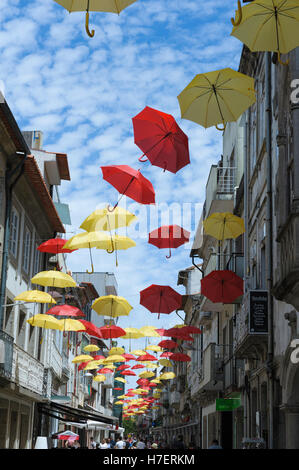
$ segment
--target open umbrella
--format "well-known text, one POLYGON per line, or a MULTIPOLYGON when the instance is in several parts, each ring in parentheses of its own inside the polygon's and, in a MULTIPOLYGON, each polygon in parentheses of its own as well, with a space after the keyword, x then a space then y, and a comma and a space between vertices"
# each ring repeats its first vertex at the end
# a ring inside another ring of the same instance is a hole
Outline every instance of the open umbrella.
POLYGON ((94 344, 90 344, 88 345, 83 348, 85 350, 83 351, 91 352, 95 352, 99 350, 100 348, 96 345, 94 344))
POLYGON ((163 347, 161 348, 174 349, 178 347, 178 345, 175 341, 169 340, 164 340, 159 343, 158 342, 158 346, 163 347))
POLYGON ((133 366, 132 369, 138 369, 145 368, 145 365, 139 364, 137 364, 133 366))
POLYGON ((128 353, 125 353, 121 355, 127 360, 125 361, 135 360, 135 356, 132 356, 134 355, 128 353))
POLYGON ((158 345, 150 345, 148 346, 144 349, 149 350, 156 352, 161 352, 162 350, 162 348, 158 345))
MULTIPOLYGON (((103 166, 101 167, 104 180, 105 180, 115 187, 121 195, 125 195, 142 204, 155 204, 155 192, 151 182, 141 174, 140 170, 136 170, 127 165, 113 165, 111 166, 103 166)), ((113 211, 117 206, 120 200, 114 206, 113 211)))
POLYGON ((131 370, 125 370, 123 371, 119 374, 126 376, 136 376, 136 374, 131 370))
POLYGON ((181 306, 182 302, 182 296, 177 292, 169 286, 159 285, 153 284, 140 292, 140 304, 147 308, 147 309, 153 313, 158 313, 158 319, 161 313, 168 314, 177 309, 181 306))
POLYGON ((72 363, 82 363, 92 361, 95 359, 92 356, 83 354, 75 357, 74 358, 72 361, 72 363))
POLYGON ((228 270, 217 270, 210 273, 201 280, 201 293, 210 300, 215 303, 232 303, 239 297, 243 294, 243 280, 232 271, 228 270))
POLYGON ((171 248, 176 248, 189 241, 190 232, 177 225, 172 225, 168 226, 162 226, 156 229, 149 233, 148 243, 152 244, 160 249, 169 248, 169 255, 165 257, 170 259, 171 255, 171 248))
POLYGON ((261 51, 272 51, 278 53, 278 59, 281 64, 285 65, 289 62, 283 63, 279 55, 287 53, 299 46, 298 28, 299 26, 299 8, 298 1, 294 0, 255 0, 242 8, 238 5, 239 18, 237 22, 233 23, 234 27, 231 34, 243 42, 252 52, 261 51))
POLYGON ((219 130, 224 130, 227 122, 236 121, 256 100, 253 78, 229 68, 196 75, 183 91, 179 94, 178 99, 181 111, 181 117, 199 124, 206 128, 214 126, 219 130), (221 123, 223 124, 223 128, 217 127, 221 123))
POLYGON ((207 219, 203 221, 203 225, 205 233, 219 240, 230 239, 234 239, 238 237, 245 232, 244 220, 241 218, 229 212, 220 213, 216 212, 211 214, 207 219))
POLYGON ((162 366, 166 367, 170 368, 168 367, 173 367, 173 365, 169 359, 163 358, 159 360, 159 362, 162 366))
POLYGON ((159 337, 160 335, 156 332, 156 328, 153 326, 144 326, 140 328, 139 327, 139 331, 143 334, 144 337, 159 337))
POLYGON ((148 159, 154 165, 169 171, 175 173, 185 166, 190 163, 188 143, 188 138, 184 132, 180 129, 173 116, 146 106, 139 114, 132 118, 134 133, 134 142, 144 153, 139 159, 142 163, 148 159), (142 158, 146 155, 146 159, 142 158))
POLYGON ((43 291, 35 290, 28 290, 30 291, 25 291, 18 295, 14 298, 14 301, 22 301, 32 303, 47 303, 56 304, 55 300, 50 294, 43 291))
POLYGON ((106 12, 115 13, 119 15, 121 11, 138 0, 53 0, 55 1, 69 11, 69 13, 74 12, 86 12, 85 25, 86 32, 89 37, 93 37, 95 33, 95 30, 90 31, 89 26, 89 11, 102 12, 106 12))
POLYGON ((59 440, 69 440, 71 438, 73 440, 79 440, 79 435, 69 430, 67 430, 57 435, 57 436, 59 440))
POLYGON ((40 272, 34 276, 31 280, 31 284, 37 284, 42 286, 57 287, 61 288, 72 287, 76 287, 77 285, 70 275, 63 273, 59 271, 50 270, 48 271, 44 271, 40 272))
POLYGON ((27 322, 32 326, 48 329, 62 330, 62 326, 59 320, 54 317, 50 315, 42 314, 37 314, 28 319, 27 322))
POLYGON ((172 372, 168 372, 164 373, 159 376, 160 380, 171 380, 176 377, 176 374, 172 372))
POLYGON ((167 358, 171 357, 173 353, 168 351, 163 352, 160 356, 160 358, 166 357, 167 358))
POLYGON ((71 253, 76 250, 65 249, 64 246, 67 241, 67 240, 59 238, 53 238, 55 239, 50 239, 44 242, 37 247, 37 248, 40 252, 47 253, 55 254, 64 253, 71 253))
POLYGON ((170 359, 173 361, 186 362, 190 362, 191 360, 191 359, 188 355, 181 353, 173 353, 170 359))
POLYGON ((118 354, 122 355, 124 352, 125 354, 125 352, 124 348, 120 347, 114 347, 110 349, 108 353, 109 356, 113 355, 118 354))
POLYGON ((102 337, 102 338, 106 339, 117 338, 125 335, 126 334, 125 330, 115 325, 106 325, 97 329, 99 330, 102 337))
POLYGON ((157 359, 156 357, 152 355, 147 353, 148 354, 142 355, 136 358, 136 361, 142 362, 145 361, 156 361, 157 359))
POLYGON ((82 320, 80 319, 78 320, 82 325, 82 330, 77 330, 80 331, 85 331, 88 335, 100 338, 104 338, 99 328, 91 322, 86 320, 82 320))
POLYGON ((128 211, 118 206, 113 212, 109 212, 108 208, 98 209, 91 213, 82 223, 79 227, 88 232, 99 231, 109 231, 122 227, 129 226, 133 221, 138 220, 136 216, 128 211))
POLYGON ((123 316, 128 316, 133 307, 129 303, 124 297, 113 295, 109 295, 107 296, 103 296, 98 298, 93 301, 91 308, 99 315, 108 316, 112 318, 123 316))
POLYGON ((93 379, 95 382, 104 382, 106 380, 106 376, 104 374, 101 374, 94 376, 93 379))
POLYGON ((124 328, 125 332, 125 335, 121 337, 123 338, 121 339, 137 339, 143 337, 145 335, 136 328, 124 328))
POLYGON ((122 371, 126 369, 129 369, 130 367, 129 365, 123 364, 119 366, 116 368, 116 371, 122 371))
POLYGON ((64 305, 57 305, 49 309, 46 313, 47 314, 59 316, 83 317, 85 317, 85 315, 79 308, 66 304, 62 304, 64 305))

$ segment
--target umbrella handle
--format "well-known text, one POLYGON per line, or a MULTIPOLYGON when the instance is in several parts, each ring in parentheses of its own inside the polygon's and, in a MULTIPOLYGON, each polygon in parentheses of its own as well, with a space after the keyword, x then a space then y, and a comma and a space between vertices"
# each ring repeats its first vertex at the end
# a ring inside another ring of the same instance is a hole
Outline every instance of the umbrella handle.
POLYGON ((285 66, 289 64, 289 59, 285 62, 284 63, 281 59, 281 54, 278 50, 278 61, 280 64, 285 66))
POLYGON ((92 262, 92 270, 90 271, 86 270, 86 273, 91 274, 95 273, 94 272, 94 267, 92 262))
POLYGON ((141 157, 140 156, 138 160, 141 162, 145 162, 149 160, 148 159, 145 155, 144 153, 141 157), (145 159, 142 158, 145 157, 145 159))
POLYGON ((226 125, 227 124, 223 123, 223 128, 221 128, 217 125, 215 126, 217 130, 222 131, 224 131, 226 129, 226 125))
POLYGON ((242 9, 240 0, 238 0, 238 18, 237 20, 237 16, 236 14, 236 18, 231 18, 231 22, 233 26, 237 26, 241 23, 242 19, 242 9))
POLYGON ((169 248, 169 255, 166 255, 166 258, 169 259, 171 258, 171 248, 169 248))
POLYGON ((87 11, 86 14, 85 28, 87 33, 90 38, 94 37, 95 32, 93 29, 90 33, 89 26, 89 11, 87 11))

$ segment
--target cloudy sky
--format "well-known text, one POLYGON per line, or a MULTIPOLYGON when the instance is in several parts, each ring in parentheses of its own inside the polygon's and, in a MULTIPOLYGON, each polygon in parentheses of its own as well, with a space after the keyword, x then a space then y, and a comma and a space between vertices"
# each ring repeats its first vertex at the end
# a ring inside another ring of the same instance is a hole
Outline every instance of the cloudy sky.
MULTIPOLYGON (((159 319, 139 305, 139 291, 154 283, 169 285, 184 294, 184 289, 176 284, 178 271, 191 266, 190 243, 173 251, 172 259, 166 260, 167 250, 161 250, 147 243, 147 233, 162 224, 177 223, 190 231, 192 242, 204 199, 205 185, 211 165, 219 160, 222 148, 222 134, 214 128, 207 129, 181 118, 177 95, 183 90, 196 74, 228 67, 237 69, 242 45, 237 39, 230 36, 232 26, 230 21, 238 1, 221 0, 139 0, 118 15, 98 12, 90 14, 90 28, 95 30, 95 38, 89 38, 85 31, 85 14, 68 12, 53 0, 0 0, 0 80, 4 83, 6 99, 21 129, 44 131, 44 150, 67 153, 72 182, 63 182, 60 189, 61 201, 70 204, 72 226, 67 227, 68 237, 80 232, 79 225, 93 210, 116 202, 119 196, 117 191, 102 179, 100 165, 127 164, 141 171, 153 184, 156 194, 156 207, 142 206, 124 197, 120 205, 135 213, 139 222, 128 229, 128 235, 136 241, 137 246, 119 254, 119 267, 115 267, 115 256, 94 249, 94 262, 96 271, 114 271, 118 282, 119 294, 127 298, 134 308, 129 318, 120 320, 120 326, 134 326, 153 325, 165 327, 181 322, 175 313, 159 319), (191 163, 175 175, 145 163, 138 162, 141 151, 134 143, 132 120, 146 105, 173 115, 188 137, 191 163)), ((84 271, 90 267, 88 250, 81 250, 68 257, 68 266, 73 271, 84 271)))

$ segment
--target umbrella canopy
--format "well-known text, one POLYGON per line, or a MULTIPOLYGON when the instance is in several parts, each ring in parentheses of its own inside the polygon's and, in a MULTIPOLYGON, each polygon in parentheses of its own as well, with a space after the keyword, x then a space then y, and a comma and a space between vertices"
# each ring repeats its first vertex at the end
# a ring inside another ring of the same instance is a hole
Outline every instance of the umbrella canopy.
POLYGON ((126 334, 125 330, 115 325, 106 325, 97 329, 99 330, 102 337, 102 338, 107 339, 115 338, 123 336, 126 334))
POLYGON ((80 320, 82 319, 78 320, 82 325, 82 330, 77 330, 80 331, 84 331, 91 336, 97 337, 100 338, 104 338, 99 328, 97 327, 91 322, 84 320, 80 320))
POLYGON ((126 361, 135 360, 135 356, 131 355, 133 354, 126 353, 121 355, 125 358, 126 361))
MULTIPOLYGON (((158 313, 160 317, 161 312, 162 313, 168 314, 177 309, 182 305, 182 296, 177 292, 169 286, 159 285, 153 284, 140 292, 140 304, 147 308, 147 309, 153 313, 158 313)), ((156 336, 160 336, 158 332, 156 336)))
POLYGON ((46 313, 51 315, 62 316, 82 317, 85 317, 85 314, 78 308, 74 306, 64 304, 62 305, 57 305, 48 310, 46 313))
POLYGON ((160 346, 160 347, 170 349, 174 349, 178 347, 178 345, 175 341, 169 340, 164 340, 157 344, 160 346))
POLYGON ((145 368, 145 365, 139 364, 137 364, 133 366, 132 369, 138 369, 145 368))
MULTIPOLYGON (((146 351, 140 350, 135 350, 131 352, 133 353, 131 354, 135 354, 136 356, 140 356, 146 354, 146 351)), ((135 356, 134 359, 135 361, 135 356)))
POLYGON ((100 348, 96 345, 94 344, 90 344, 88 345, 83 348, 85 350, 83 351, 91 352, 95 352, 99 350, 100 348))
POLYGON ((94 376, 93 379, 95 382, 104 382, 106 380, 106 376, 104 374, 101 374, 94 376))
POLYGON ((89 215, 83 222, 79 227, 88 232, 99 231, 110 231, 122 227, 129 226, 133 221, 138 220, 136 216, 128 211, 118 206, 113 212, 109 212, 108 208, 100 209, 96 210, 89 215))
POLYGON ((213 271, 201 280, 201 293, 206 297, 213 302, 218 303, 231 303, 243 294, 243 280, 233 272, 229 270, 220 270, 216 271, 213 271))
POLYGON ((166 330, 165 335, 171 337, 181 339, 187 341, 194 341, 194 338, 191 337, 184 328, 177 328, 173 327, 172 329, 166 330))
POLYGON ((24 292, 20 294, 14 298, 14 301, 20 301, 36 303, 47 303, 56 304, 56 302, 52 296, 50 294, 43 291, 35 290, 30 290, 24 292))
POLYGON ((152 244, 160 249, 169 248, 169 255, 165 257, 170 259, 171 255, 171 248, 176 248, 189 241, 190 232, 177 225, 172 225, 168 226, 162 226, 156 229, 149 233, 148 243, 152 244))
POLYGON ((66 319, 58 320, 60 322, 62 331, 78 331, 76 332, 82 331, 82 323, 78 320, 71 319, 69 318, 64 318, 66 319))
POLYGON ((142 162, 149 160, 154 165, 169 171, 175 173, 185 166, 190 163, 188 142, 188 138, 184 132, 180 129, 173 116, 146 106, 143 110, 132 119, 134 132, 134 142, 144 153, 138 160, 142 162), (142 158, 146 155, 147 159, 142 158))
POLYGON ((109 356, 116 354, 120 354, 121 355, 126 352, 125 351, 124 348, 120 347, 114 347, 110 349, 108 353, 109 356))
POLYGON ((153 326, 144 326, 140 328, 139 327, 139 331, 144 335, 142 336, 149 337, 159 337, 160 335, 156 332, 156 328, 153 326))
POLYGON ((228 212, 220 213, 217 212, 210 215, 203 223, 205 233, 219 240, 230 239, 234 239, 238 237, 245 232, 245 227, 243 219, 233 214, 228 212))
POLYGON ((72 253, 74 250, 65 249, 63 248, 67 240, 59 238, 54 238, 56 239, 50 239, 44 242, 36 248, 41 252, 55 254, 62 253, 72 253))
POLYGON ((121 337, 124 339, 137 339, 145 336, 136 328, 124 328, 125 332, 125 335, 121 337))
MULTIPOLYGON (((142 204, 155 204, 155 192, 151 182, 141 174, 140 170, 136 170, 127 165, 113 165, 111 166, 103 166, 101 167, 104 179, 117 189, 119 193, 128 197, 142 204)), ((119 204, 117 203, 114 208, 119 204)))
POLYGON ((59 440, 69 440, 71 438, 73 440, 79 440, 79 435, 69 430, 67 430, 57 435, 57 436, 59 440))
POLYGON ((136 374, 131 370, 124 370, 126 371, 122 371, 121 374, 121 375, 128 376, 136 376, 136 374))
POLYGON ((171 380, 176 377, 176 374, 172 372, 168 372, 164 373, 159 376, 160 380, 171 380))
POLYGON ((79 355, 75 357, 72 361, 72 363, 79 363, 92 361, 95 359, 92 356, 88 355, 81 354, 83 355, 79 355))
POLYGON ((129 365, 123 364, 119 366, 116 368, 116 371, 122 371, 126 369, 129 369, 130 367, 129 365))
POLYGON ((243 42, 252 52, 261 51, 270 51, 277 52, 280 60, 280 53, 285 54, 299 46, 298 30, 299 24, 299 6, 297 0, 256 0, 243 7, 240 12, 241 19, 233 29, 231 34, 243 42))
POLYGON ((183 325, 183 331, 187 333, 188 334, 201 334, 202 332, 203 331, 199 328, 192 325, 183 325))
POLYGON ((50 270, 48 271, 44 271, 37 274, 31 279, 31 284, 37 284, 42 286, 57 287, 61 288, 72 287, 76 287, 77 285, 70 275, 63 273, 59 271, 50 270))
POLYGON ((160 355, 160 358, 166 357, 167 358, 171 357, 173 353, 168 351, 165 352, 160 355))
POLYGON ((125 298, 119 296, 113 295, 109 295, 107 296, 103 296, 95 299, 91 307, 99 315, 108 316, 112 318, 123 316, 128 316, 133 307, 129 303, 125 298))
POLYGON ((162 350, 162 348, 158 345, 150 345, 148 346, 144 349, 149 350, 156 352, 161 352, 162 350))
POLYGON ((148 378, 153 377, 156 375, 152 372, 150 371, 146 371, 141 373, 140 372, 139 377, 144 378, 148 378))
POLYGON ((37 314, 28 319, 27 322, 32 326, 40 327, 42 328, 49 329, 62 330, 62 326, 59 320, 54 317, 50 315, 41 314, 37 314))
POLYGON ((162 366, 167 367, 173 367, 173 365, 169 359, 162 358, 164 359, 160 359, 159 362, 162 366))
POLYGON ((107 374, 113 373, 113 369, 107 368, 108 367, 100 369, 101 374, 105 374, 109 373, 107 374))
POLYGON ((171 359, 172 361, 189 362, 191 361, 191 359, 188 355, 181 353, 174 353, 173 355, 172 353, 171 359))
POLYGON ((104 363, 113 362, 125 362, 125 358, 122 357, 124 356, 118 355, 110 355, 112 356, 108 356, 104 361, 104 363))
POLYGON ((124 383, 128 382, 125 380, 127 379, 125 379, 121 377, 117 377, 113 380, 118 381, 124 383))
POLYGON ((130 5, 136 2, 138 0, 55 0, 56 2, 69 11, 69 13, 74 12, 86 12, 85 25, 86 32, 91 39, 94 36, 95 32, 94 30, 90 31, 89 26, 89 11, 102 12, 107 12, 119 14, 124 9, 130 5))
POLYGON ((218 130, 224 130, 226 123, 236 121, 256 100, 253 78, 229 68, 196 75, 183 91, 179 94, 178 99, 181 111, 181 117, 199 124, 206 128, 216 126, 218 130), (217 126, 222 123, 223 129, 217 126))
POLYGON ((156 357, 150 354, 144 354, 146 355, 142 355, 136 358, 136 361, 141 361, 139 362, 148 361, 156 361, 157 359, 156 357))

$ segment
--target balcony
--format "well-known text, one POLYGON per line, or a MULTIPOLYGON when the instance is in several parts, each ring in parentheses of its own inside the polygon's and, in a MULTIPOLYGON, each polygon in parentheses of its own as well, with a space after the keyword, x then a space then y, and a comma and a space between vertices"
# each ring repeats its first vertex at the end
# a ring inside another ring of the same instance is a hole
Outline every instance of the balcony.
POLYGON ((43 395, 43 389, 44 367, 42 363, 37 360, 20 348, 15 344, 13 346, 12 370, 11 375, 11 381, 16 383, 20 388, 20 386, 25 388, 31 392, 39 395, 43 395))
POLYGON ((62 379, 63 377, 64 381, 68 381, 70 377, 70 366, 68 361, 68 357, 67 355, 63 353, 62 356, 62 379))
POLYGON ((252 290, 243 295, 243 303, 240 310, 236 315, 235 319, 234 336, 234 352, 237 358, 242 359, 256 359, 259 354, 262 355, 267 351, 268 339, 268 299, 266 291, 252 290))
POLYGON ((206 197, 203 215, 203 219, 205 219, 214 212, 232 212, 233 208, 233 199, 235 187, 236 175, 236 167, 219 167, 215 165, 212 165, 206 186, 206 197))
POLYGON ((13 353, 13 338, 6 333, 0 329, 0 380, 2 379, 10 381, 12 373, 13 353))

